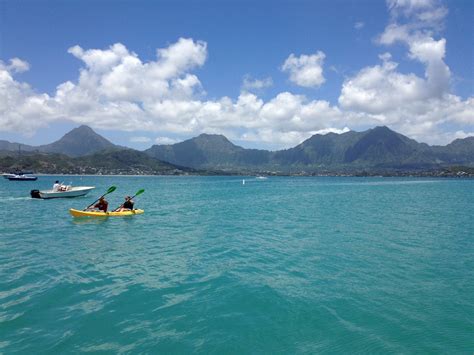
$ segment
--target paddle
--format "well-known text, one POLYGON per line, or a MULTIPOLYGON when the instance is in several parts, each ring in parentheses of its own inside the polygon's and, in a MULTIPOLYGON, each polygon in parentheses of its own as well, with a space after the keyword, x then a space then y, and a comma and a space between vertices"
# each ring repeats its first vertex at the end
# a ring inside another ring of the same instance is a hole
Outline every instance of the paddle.
POLYGON ((111 186, 104 195, 103 195, 97 199, 90 205, 84 209, 84 211, 88 210, 91 207, 98 201, 103 197, 108 194, 111 193, 116 190, 116 187, 115 186, 111 186))
MULTIPOLYGON (((135 195, 130 198, 131 200, 137 196, 139 196, 141 194, 146 190, 143 189, 139 189, 141 190, 137 191, 135 195)), ((112 211, 115 212, 122 208, 124 204, 121 205, 112 211)))

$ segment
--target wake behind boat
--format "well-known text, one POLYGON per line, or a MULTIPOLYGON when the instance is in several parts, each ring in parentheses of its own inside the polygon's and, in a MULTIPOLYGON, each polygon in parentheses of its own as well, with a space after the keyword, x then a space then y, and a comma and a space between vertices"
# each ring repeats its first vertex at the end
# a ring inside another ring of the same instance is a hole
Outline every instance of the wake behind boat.
POLYGON ((37 190, 31 190, 30 194, 32 198, 48 199, 57 198, 69 198, 74 197, 85 196, 87 193, 95 188, 94 186, 81 186, 73 187, 69 185, 62 185, 60 189, 42 190, 43 191, 37 190))

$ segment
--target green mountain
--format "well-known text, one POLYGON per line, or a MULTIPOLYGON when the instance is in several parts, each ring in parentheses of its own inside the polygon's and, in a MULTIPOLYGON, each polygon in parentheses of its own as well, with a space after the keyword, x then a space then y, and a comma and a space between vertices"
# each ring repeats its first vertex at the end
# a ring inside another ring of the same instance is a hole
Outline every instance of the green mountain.
POLYGON ((15 152, 28 151, 32 151, 36 148, 33 146, 27 145, 14 142, 12 143, 8 141, 2 140, 0 140, 0 151, 10 151, 15 152))
POLYGON ((145 151, 145 153, 160 160, 167 161, 173 164, 195 168, 203 169, 226 170, 238 169, 258 166, 268 164, 270 155, 270 152, 264 150, 246 149, 235 145, 222 135, 201 134, 197 137, 172 145, 155 145, 145 151))
POLYGON ((86 156, 72 158, 63 154, 53 153, 24 152, 20 157, 15 154, 0 154, 0 171, 8 172, 18 170, 25 170, 48 174, 102 174, 106 175, 115 174, 138 175, 166 175, 196 173, 193 169, 180 167, 164 162, 155 159, 142 152, 130 149, 114 149, 106 150, 86 156))
POLYGON ((0 141, 0 170, 7 172, 17 169, 48 173, 125 174, 240 173, 268 173, 317 174, 346 173, 351 174, 360 172, 389 174, 401 171, 431 171, 448 167, 474 167, 474 137, 456 140, 445 146, 432 146, 417 142, 386 127, 376 127, 363 132, 350 131, 343 134, 314 135, 294 148, 272 152, 264 150, 248 149, 235 145, 222 135, 201 134, 197 137, 172 145, 155 145, 142 152, 114 145, 85 125, 71 131, 54 143, 36 147, 21 144, 21 153, 18 152, 18 143, 0 141))
POLYGON ((446 146, 433 146, 432 148, 436 155, 441 161, 445 162, 449 162, 455 164, 462 164, 468 162, 472 162, 474 153, 474 137, 466 137, 468 138, 454 140, 454 141, 446 146))
POLYGON ((246 170, 255 171, 278 171, 283 172, 312 171, 342 171, 358 169, 423 169, 456 164, 474 164, 474 137, 457 140, 446 146, 430 146, 426 144, 417 142, 384 126, 375 128, 362 132, 350 131, 340 135, 332 133, 324 135, 314 135, 294 148, 272 152, 263 150, 247 149, 234 145, 223 136, 219 135, 202 135, 174 145, 155 145, 144 152, 155 158, 175 164, 192 167, 198 169, 214 169, 232 171, 246 170))
POLYGON ((386 127, 378 127, 362 132, 355 132, 351 131, 340 135, 331 133, 324 135, 315 135, 296 147, 275 153, 274 158, 280 165, 285 166, 311 167, 315 169, 322 168, 347 167, 356 167, 360 168, 367 167, 389 167, 393 168, 400 167, 426 166, 436 163, 429 146, 415 141, 393 131, 386 127))
POLYGON ((73 129, 57 141, 50 144, 39 146, 36 149, 41 152, 52 153, 58 153, 67 155, 73 157, 83 156, 97 152, 106 149, 114 148, 118 147, 94 131, 88 126, 83 125, 73 129))
POLYGON ((64 154, 72 157, 85 156, 105 149, 118 148, 124 148, 113 144, 86 125, 82 125, 82 126, 75 128, 53 143, 38 146, 34 146, 17 143, 11 143, 4 140, 0 140, 0 151, 16 152, 20 154, 24 152, 53 153, 64 154))

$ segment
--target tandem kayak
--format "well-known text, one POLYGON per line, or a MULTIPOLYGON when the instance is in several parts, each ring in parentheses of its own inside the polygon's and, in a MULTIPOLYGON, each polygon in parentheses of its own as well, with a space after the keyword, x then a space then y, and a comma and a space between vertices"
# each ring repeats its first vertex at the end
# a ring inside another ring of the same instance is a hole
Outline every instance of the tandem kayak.
POLYGON ((91 211, 85 211, 73 209, 68 210, 72 216, 75 217, 114 217, 127 216, 131 216, 144 213, 144 210, 138 209, 118 212, 113 212, 91 211))

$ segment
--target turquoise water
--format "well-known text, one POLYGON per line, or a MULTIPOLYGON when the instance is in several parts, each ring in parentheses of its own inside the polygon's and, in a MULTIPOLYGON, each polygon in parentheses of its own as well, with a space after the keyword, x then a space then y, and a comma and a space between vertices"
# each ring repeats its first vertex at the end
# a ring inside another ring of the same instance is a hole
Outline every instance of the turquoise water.
POLYGON ((67 183, 98 186, 91 196, 73 199, 37 200, 28 197, 29 189, 50 187, 56 178, 43 176, 36 182, 12 182, 0 179, 0 195, 7 210, 0 217, 0 353, 129 352, 178 353, 462 353, 471 354, 474 349, 474 223, 473 218, 474 180, 378 178, 271 178, 262 181, 247 176, 245 186, 240 177, 58 177, 67 183), (145 214, 126 218, 92 219, 73 219, 67 212, 69 207, 84 208, 111 185, 119 186, 117 191, 107 196, 111 206, 120 205, 124 196, 143 188, 147 191, 137 200, 137 207, 145 209, 145 214))

